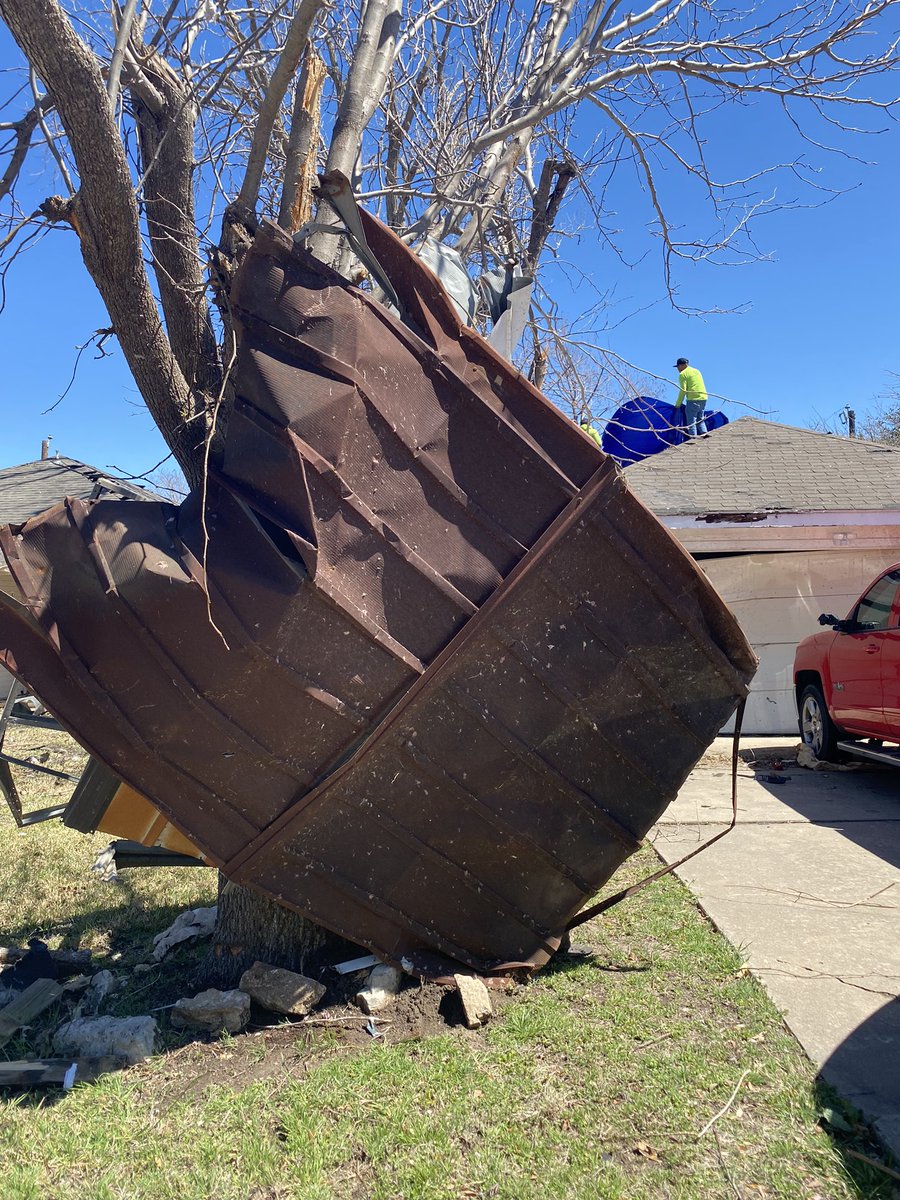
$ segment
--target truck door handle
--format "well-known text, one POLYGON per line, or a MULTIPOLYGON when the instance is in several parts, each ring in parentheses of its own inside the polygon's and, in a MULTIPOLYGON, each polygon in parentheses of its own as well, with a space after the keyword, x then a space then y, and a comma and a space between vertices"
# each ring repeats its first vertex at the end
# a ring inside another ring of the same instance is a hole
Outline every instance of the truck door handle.
POLYGON ((877 645, 867 645, 864 651, 868 654, 874 654, 878 652, 879 648, 877 645))

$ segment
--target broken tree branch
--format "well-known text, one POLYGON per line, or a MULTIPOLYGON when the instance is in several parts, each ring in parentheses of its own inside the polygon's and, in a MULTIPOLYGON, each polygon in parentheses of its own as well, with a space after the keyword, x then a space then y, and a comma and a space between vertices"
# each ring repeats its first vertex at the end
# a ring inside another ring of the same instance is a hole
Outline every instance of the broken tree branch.
POLYGON ((249 209, 255 208, 275 121, 291 81, 296 72, 314 22, 323 8, 324 0, 299 0, 299 5, 291 21, 284 47, 273 72, 259 109, 243 182, 235 202, 249 209))

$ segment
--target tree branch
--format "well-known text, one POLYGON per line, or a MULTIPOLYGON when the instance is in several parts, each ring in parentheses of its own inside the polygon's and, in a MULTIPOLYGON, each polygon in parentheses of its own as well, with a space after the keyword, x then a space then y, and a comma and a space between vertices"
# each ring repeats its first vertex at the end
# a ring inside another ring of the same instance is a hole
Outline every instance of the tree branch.
POLYGON ((315 158, 320 119, 320 97, 326 74, 326 65, 310 44, 307 49, 304 65, 296 91, 278 219, 280 225, 291 232, 299 229, 312 216, 312 190, 315 184, 315 158))
POLYGON ((151 248, 151 257, 171 348, 187 384, 195 394, 194 411, 199 413, 219 390, 221 377, 216 344, 205 295, 205 281, 197 235, 193 186, 193 142, 196 111, 189 88, 153 49, 142 57, 141 76, 162 103, 157 111, 146 104, 143 93, 130 84, 143 173, 143 204, 151 248))
POLYGON ((104 301, 130 369, 150 411, 189 479, 196 476, 197 450, 203 446, 202 428, 195 432, 189 424, 194 414, 191 392, 168 343, 144 270, 137 207, 125 152, 114 123, 103 79, 94 55, 79 38, 57 0, 0 0, 0 14, 31 64, 43 80, 70 141, 81 183, 64 216, 78 233, 84 263, 104 301))
POLYGON ((364 130, 384 91, 388 73, 392 66, 394 49, 400 26, 402 0, 368 0, 364 10, 352 60, 338 110, 326 164, 326 174, 336 169, 352 180, 364 130))
POLYGON ((127 0, 117 32, 116 40, 108 75, 107 88, 111 112, 115 113, 118 96, 120 77, 127 47, 138 3, 138 0, 127 0))
POLYGON ((10 161, 0 180, 0 200, 4 197, 13 187, 31 144, 31 136, 39 122, 43 106, 46 101, 46 96, 37 101, 27 113, 17 122, 13 123, 12 130, 15 134, 15 148, 11 156, 10 161))
POLYGON ((237 204, 248 209, 255 209, 272 133, 279 110, 292 78, 296 72, 311 29, 324 4, 324 0, 301 0, 291 21, 284 47, 272 75, 260 106, 243 182, 237 197, 237 204))

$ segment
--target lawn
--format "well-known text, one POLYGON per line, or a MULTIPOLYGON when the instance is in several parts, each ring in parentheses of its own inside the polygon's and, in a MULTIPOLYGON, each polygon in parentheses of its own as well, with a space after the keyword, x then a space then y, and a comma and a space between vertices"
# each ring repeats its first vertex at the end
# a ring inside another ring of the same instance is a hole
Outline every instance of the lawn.
MULTIPOLYGON (((86 1198, 255 1200, 529 1198, 610 1198, 659 1200, 888 1198, 900 1195, 890 1175, 853 1157, 853 1151, 884 1161, 865 1127, 816 1083, 813 1069, 735 950, 712 929, 680 882, 668 877, 577 932, 594 950, 593 958, 560 957, 530 983, 500 997, 498 1017, 482 1031, 468 1031, 438 1014, 439 991, 410 984, 403 1011, 421 1008, 429 1036, 411 1037, 409 1021, 387 1027, 378 1041, 343 1027, 338 1017, 258 1028, 233 1038, 193 1042, 167 1027, 165 1007, 156 1012, 163 1051, 142 1065, 63 1092, 5 1094, 0 1135, 0 1193, 4 1200, 86 1198)), ((105 1010, 118 1015, 146 1012, 190 992, 188 981, 199 951, 184 951, 153 971, 133 975, 131 967, 148 959, 153 936, 183 908, 215 902, 215 876, 205 869, 123 871, 119 884, 103 884, 89 869, 107 837, 86 838, 51 822, 19 834, 8 815, 0 817, 5 852, 0 867, 0 943, 18 943, 37 932, 55 946, 87 947, 123 981, 105 1010)), ((45 1051, 54 1025, 66 1017, 64 1001, 3 1051, 7 1058, 45 1051)), ((16 731, 16 753, 46 755, 48 766, 74 753, 64 735, 16 731)), ((28 784, 26 807, 60 802, 66 789, 35 779, 28 784)), ((616 878, 616 888, 658 865, 647 848, 616 878)))

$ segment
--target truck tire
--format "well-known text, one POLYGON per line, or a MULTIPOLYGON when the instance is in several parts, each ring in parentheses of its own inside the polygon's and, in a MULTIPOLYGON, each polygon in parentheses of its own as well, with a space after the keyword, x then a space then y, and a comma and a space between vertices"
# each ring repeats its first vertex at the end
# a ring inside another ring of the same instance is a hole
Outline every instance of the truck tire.
POLYGON ((810 747, 817 758, 826 761, 838 761, 841 757, 837 744, 840 732, 830 717, 821 689, 818 685, 809 684, 804 689, 801 695, 799 707, 799 723, 801 739, 810 747))

